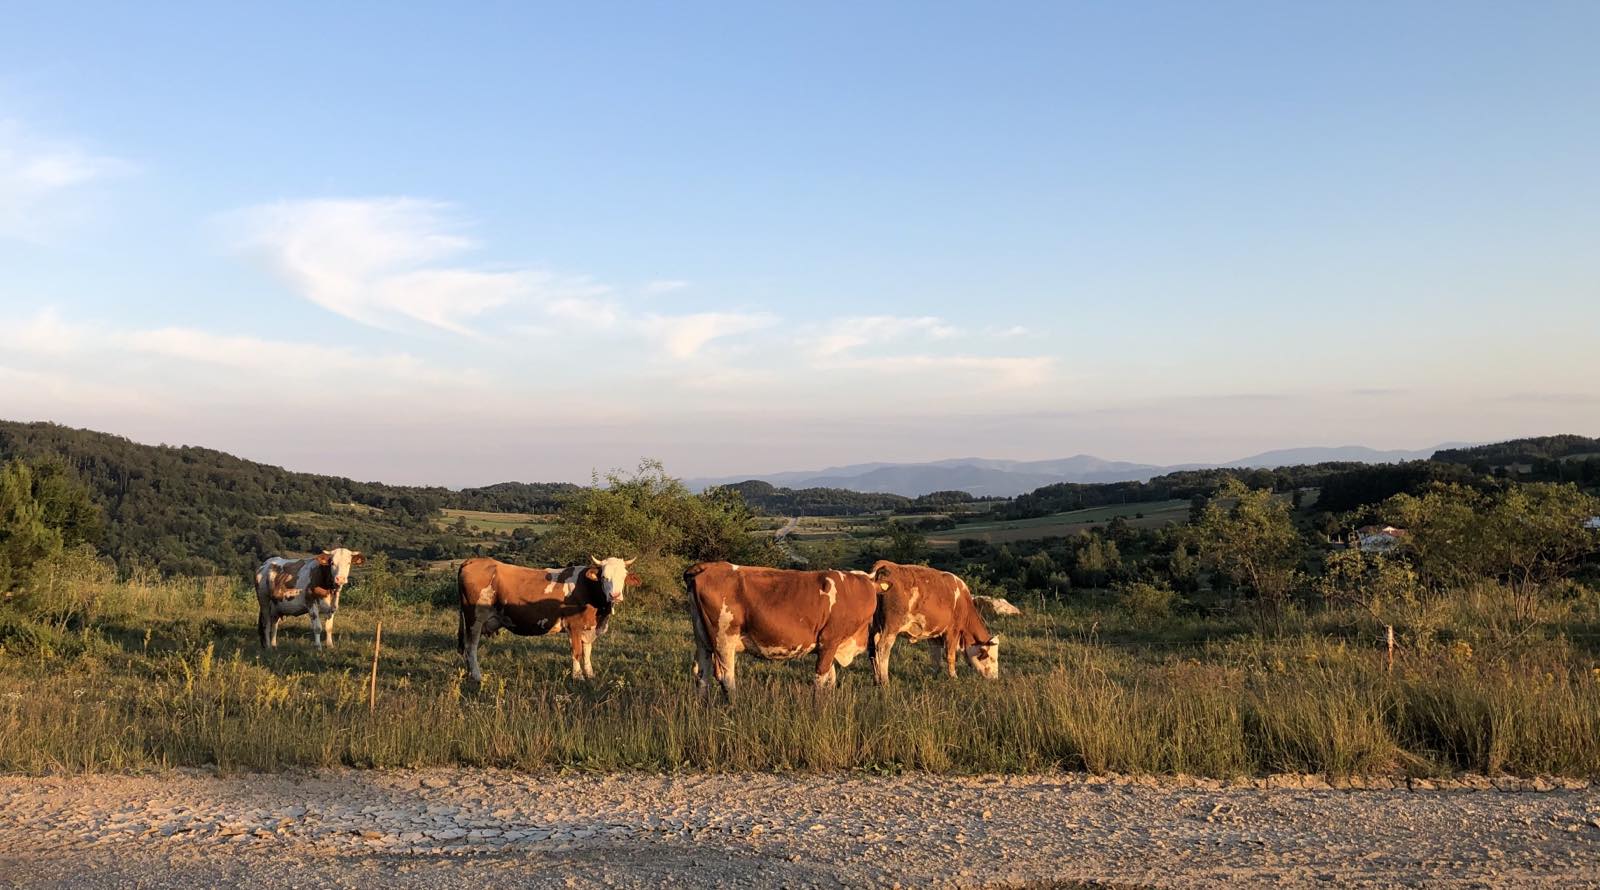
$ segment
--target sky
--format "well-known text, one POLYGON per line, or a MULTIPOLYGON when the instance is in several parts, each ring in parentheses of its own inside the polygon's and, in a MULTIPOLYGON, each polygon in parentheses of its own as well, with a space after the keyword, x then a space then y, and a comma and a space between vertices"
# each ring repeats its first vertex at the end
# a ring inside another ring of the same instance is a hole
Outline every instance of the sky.
POLYGON ((0 419, 57 421, 156 443, 204 445, 300 470, 403 483, 575 480, 651 456, 681 476, 721 476, 881 460, 1098 456, 1155 463, 1228 460, 1275 447, 1352 444, 1395 449, 1563 432, 1600 433, 1600 3, 942 3, 66 4, 11 1, 0 48, 0 419))

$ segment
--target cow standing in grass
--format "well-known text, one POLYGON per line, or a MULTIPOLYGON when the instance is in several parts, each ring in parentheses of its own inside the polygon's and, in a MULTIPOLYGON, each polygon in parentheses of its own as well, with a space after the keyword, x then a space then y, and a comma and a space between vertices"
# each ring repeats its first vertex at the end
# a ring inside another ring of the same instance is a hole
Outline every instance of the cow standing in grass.
POLYGON ((969 664, 984 678, 995 679, 999 674, 999 636, 991 635, 978 611, 966 583, 953 574, 920 565, 904 565, 880 559, 871 570, 878 589, 879 607, 873 621, 872 637, 875 680, 880 684, 888 683, 890 656, 897 637, 902 633, 914 642, 929 641, 934 670, 955 678, 958 653, 965 656, 969 664))
POLYGON ((338 608, 340 592, 348 582, 351 568, 364 563, 364 554, 343 548, 339 548, 304 559, 268 558, 254 575, 259 604, 258 631, 262 649, 277 647, 277 626, 283 617, 309 614, 314 644, 317 648, 333 645, 333 617, 338 608))
POLYGON ((517 635, 538 636, 565 630, 570 637, 573 679, 594 678, 590 652, 596 636, 604 633, 616 603, 623 601, 626 585, 639 583, 627 570, 634 560, 614 557, 603 559, 590 556, 590 563, 557 568, 526 568, 483 557, 464 561, 457 576, 461 613, 458 628, 458 650, 464 657, 471 680, 481 683, 478 649, 483 636, 504 628, 517 635))
POLYGON ((794 571, 712 562, 693 565, 684 576, 697 646, 696 672, 701 690, 707 689, 713 675, 731 700, 736 692, 736 654, 747 651, 766 660, 787 660, 815 652, 817 657, 815 684, 820 689, 836 685, 835 666, 846 667, 867 647, 869 630, 876 603, 875 583, 866 573, 845 571, 794 571))

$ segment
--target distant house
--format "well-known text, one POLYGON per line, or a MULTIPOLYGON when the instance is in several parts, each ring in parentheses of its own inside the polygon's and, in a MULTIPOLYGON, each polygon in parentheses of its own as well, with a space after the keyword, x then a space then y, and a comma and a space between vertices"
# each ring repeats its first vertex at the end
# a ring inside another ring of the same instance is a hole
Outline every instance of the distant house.
POLYGON ((1376 553, 1388 553, 1402 544, 1408 536, 1407 530, 1389 526, 1374 526, 1362 527, 1356 531, 1356 546, 1361 552, 1376 553))

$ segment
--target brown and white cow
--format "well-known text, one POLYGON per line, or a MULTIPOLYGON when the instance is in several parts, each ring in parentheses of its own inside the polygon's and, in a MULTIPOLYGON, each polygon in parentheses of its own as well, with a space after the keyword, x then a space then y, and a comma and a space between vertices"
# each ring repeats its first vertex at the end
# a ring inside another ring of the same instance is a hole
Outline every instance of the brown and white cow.
POLYGON ((262 648, 275 648, 277 643, 277 626, 283 617, 309 614, 314 644, 318 648, 333 645, 333 617, 338 608, 341 589, 348 583, 351 568, 366 562, 363 554, 342 547, 303 559, 272 557, 265 561, 255 574, 259 607, 258 630, 262 648))
POLYGON ((956 677, 957 653, 964 654, 969 664, 983 677, 994 680, 999 674, 999 635, 991 635, 976 607, 967 584, 954 574, 919 565, 905 565, 880 559, 871 569, 879 594, 879 607, 873 622, 873 663, 876 681, 880 684, 888 683, 890 656, 897 637, 903 633, 913 642, 929 641, 934 670, 956 677))
POLYGON ((795 571, 737 565, 725 562, 706 562, 691 567, 684 576, 697 646, 696 672, 701 690, 707 689, 713 675, 731 700, 736 692, 736 654, 747 651, 766 660, 787 660, 815 652, 817 657, 815 683, 820 689, 836 685, 835 666, 846 667, 867 648, 869 631, 877 600, 873 578, 860 571, 795 571))
POLYGON ((458 583, 461 611, 458 633, 458 651, 464 655, 471 680, 482 682, 477 650, 483 636, 504 628, 521 636, 538 636, 565 630, 570 637, 573 679, 594 678, 591 655, 594 638, 605 631, 616 603, 623 601, 625 586, 639 582, 627 569, 636 560, 613 557, 603 560, 592 556, 589 563, 557 568, 525 568, 486 558, 469 559, 459 568, 458 583))

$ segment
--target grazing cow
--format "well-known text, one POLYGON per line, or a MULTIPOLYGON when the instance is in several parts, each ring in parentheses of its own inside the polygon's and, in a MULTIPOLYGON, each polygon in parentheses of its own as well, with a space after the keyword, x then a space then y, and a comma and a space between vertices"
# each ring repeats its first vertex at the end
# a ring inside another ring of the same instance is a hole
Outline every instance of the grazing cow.
POLYGON ((348 583, 351 567, 365 563, 363 554, 342 547, 304 559, 270 558, 256 571, 255 580, 260 610, 257 626, 262 648, 275 648, 277 643, 277 626, 282 617, 309 614, 314 644, 318 648, 333 645, 333 616, 338 607, 341 589, 348 583))
POLYGON ((974 603, 968 585, 955 575, 924 566, 906 565, 881 560, 873 565, 872 574, 879 591, 879 607, 873 622, 873 661, 876 681, 880 684, 888 683, 890 655, 898 635, 904 634, 913 642, 928 641, 935 670, 956 677, 957 652, 964 654, 969 664, 983 677, 994 680, 999 674, 999 636, 990 634, 974 603))
POLYGON ((789 660, 815 651, 817 657, 815 685, 824 689, 836 685, 835 665, 846 668, 868 646, 868 634, 877 599, 873 579, 862 571, 794 571, 711 562, 693 565, 684 576, 697 646, 696 672, 701 690, 706 690, 713 675, 731 700, 736 692, 736 655, 743 650, 766 660, 789 660))
POLYGON ((594 678, 590 655, 595 637, 605 632, 615 604, 623 600, 625 587, 639 582, 627 569, 636 560, 611 557, 604 560, 591 556, 589 563, 557 568, 525 568, 486 558, 469 559, 459 568, 458 583, 461 611, 458 633, 458 651, 464 655, 471 680, 482 682, 477 650, 483 636, 504 628, 519 636, 539 636, 566 629, 571 645, 573 679, 594 678))

